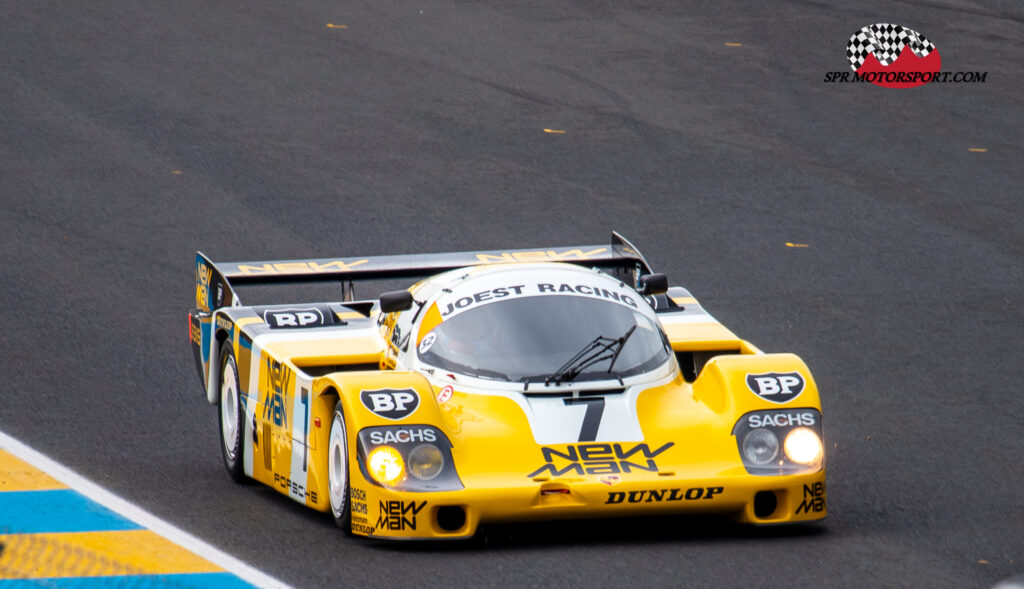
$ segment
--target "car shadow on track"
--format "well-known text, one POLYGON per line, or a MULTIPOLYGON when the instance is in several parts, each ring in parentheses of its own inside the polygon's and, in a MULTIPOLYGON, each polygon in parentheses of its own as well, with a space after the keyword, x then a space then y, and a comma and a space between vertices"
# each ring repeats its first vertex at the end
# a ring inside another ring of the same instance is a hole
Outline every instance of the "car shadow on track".
MULTIPOLYGON (((499 549, 527 549, 548 546, 587 545, 609 545, 692 542, 702 543, 787 538, 812 538, 828 533, 828 526, 823 521, 780 525, 739 524, 723 515, 680 515, 676 516, 616 517, 601 519, 574 519, 481 526, 473 538, 432 540, 390 540, 372 537, 351 536, 347 539, 371 549, 422 552, 469 552, 499 549)), ((270 509, 291 509, 288 513, 310 525, 337 532, 340 537, 345 533, 337 528, 329 516, 297 505, 290 499, 266 487, 253 485, 252 490, 274 506, 270 509)))
POLYGON ((827 528, 821 522, 770 526, 758 526, 736 523, 720 516, 665 516, 659 517, 620 518, 593 520, 572 520, 483 526, 473 538, 464 540, 395 542, 380 540, 369 543, 377 548, 424 552, 479 551, 493 549, 530 549, 543 546, 644 544, 657 543, 732 541, 746 539, 755 540, 771 538, 804 538, 827 534, 827 528))

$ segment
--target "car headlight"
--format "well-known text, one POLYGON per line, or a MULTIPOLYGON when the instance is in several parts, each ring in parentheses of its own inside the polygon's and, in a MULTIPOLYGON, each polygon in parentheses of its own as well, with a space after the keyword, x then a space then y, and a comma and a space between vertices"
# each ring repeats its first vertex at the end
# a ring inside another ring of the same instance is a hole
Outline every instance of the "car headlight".
POLYGON ((824 457, 821 418, 820 410, 808 408, 756 411, 743 415, 737 422, 732 432, 736 439, 741 460, 748 473, 758 475, 783 475, 815 472, 824 468, 824 457))
POLYGON ((744 437, 742 445, 744 458, 755 464, 762 465, 769 463, 777 456, 779 448, 779 441, 775 433, 768 429, 755 429, 747 433, 744 437))
POLYGON ((784 445, 784 450, 787 457, 794 462, 807 465, 813 464, 819 460, 823 451, 821 440, 817 433, 805 427, 799 427, 790 431, 785 440, 784 445))
POLYGON ((370 475, 375 480, 385 485, 391 486, 400 481, 404 471, 404 461, 398 450, 390 446, 378 446, 371 451, 367 457, 367 466, 370 475))
POLYGON ((371 483, 401 491, 439 491, 456 490, 464 488, 455 469, 451 456, 451 444, 443 432, 434 426, 424 425, 398 425, 362 428, 357 438, 357 455, 360 469, 365 478, 371 483))
POLYGON ((428 481, 437 477, 440 473, 444 465, 444 457, 441 451, 436 445, 425 443, 415 447, 410 453, 409 458, 409 471, 411 475, 421 480, 428 481))

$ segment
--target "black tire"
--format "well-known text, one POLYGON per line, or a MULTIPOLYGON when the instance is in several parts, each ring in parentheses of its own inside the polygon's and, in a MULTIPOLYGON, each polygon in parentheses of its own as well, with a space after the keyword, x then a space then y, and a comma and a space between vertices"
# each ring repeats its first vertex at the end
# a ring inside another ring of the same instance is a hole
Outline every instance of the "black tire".
POLYGON ((337 526, 351 534, 351 509, 349 472, 348 465, 349 456, 347 432, 342 404, 339 400, 335 405, 330 428, 327 457, 328 492, 332 515, 337 526))
POLYGON ((245 426, 240 393, 237 364, 230 342, 224 342, 220 355, 220 379, 218 397, 218 416, 221 450, 227 472, 233 480, 240 483, 246 481, 244 470, 244 446, 243 442, 245 426))

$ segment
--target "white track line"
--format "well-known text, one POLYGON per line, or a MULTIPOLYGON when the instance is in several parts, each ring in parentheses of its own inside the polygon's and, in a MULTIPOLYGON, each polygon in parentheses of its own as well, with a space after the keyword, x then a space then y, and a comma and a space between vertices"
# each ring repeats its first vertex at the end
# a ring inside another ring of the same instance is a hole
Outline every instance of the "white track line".
POLYGON ((0 430, 0 448, 43 471, 85 496, 136 523, 189 550, 246 581, 259 587, 272 588, 285 588, 289 586, 150 513, 88 480, 77 473, 27 446, 0 430))

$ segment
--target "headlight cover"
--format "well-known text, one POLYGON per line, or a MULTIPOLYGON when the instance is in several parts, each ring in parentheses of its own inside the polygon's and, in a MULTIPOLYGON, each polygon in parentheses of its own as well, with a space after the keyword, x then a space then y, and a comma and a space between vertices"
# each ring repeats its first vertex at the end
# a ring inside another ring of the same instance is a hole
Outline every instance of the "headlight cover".
POLYGON ((359 433, 357 440, 357 455, 360 471, 366 479, 377 485, 399 491, 421 492, 459 490, 464 488, 456 472, 450 450, 452 445, 442 431, 435 427, 427 425, 395 425, 363 428, 359 433))
POLYGON ((816 472, 824 468, 824 443, 822 433, 821 414, 818 410, 810 408, 795 408, 791 409, 755 411, 744 415, 737 421, 732 433, 736 438, 740 455, 747 472, 754 475, 771 476, 816 472))
POLYGON ((405 462, 400 452, 393 447, 384 445, 376 447, 367 454, 367 469, 372 479, 386 485, 393 485, 401 481, 405 473, 405 462))
POLYGON ((770 428, 758 428, 750 431, 745 435, 742 441, 742 453, 745 460, 757 465, 762 466, 771 463, 778 454, 779 448, 779 441, 777 436, 770 428))
POLYGON ((416 446, 409 454, 409 472, 411 476, 422 481, 427 481, 435 479, 442 472, 445 462, 443 454, 438 446, 430 443, 426 443, 416 446))
POLYGON ((791 430, 786 436, 784 444, 784 453, 790 460, 799 464, 811 465, 821 460, 823 452, 822 440, 817 433, 805 427, 798 427, 791 430))

